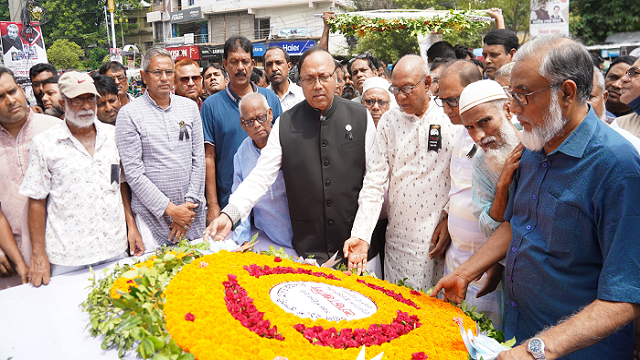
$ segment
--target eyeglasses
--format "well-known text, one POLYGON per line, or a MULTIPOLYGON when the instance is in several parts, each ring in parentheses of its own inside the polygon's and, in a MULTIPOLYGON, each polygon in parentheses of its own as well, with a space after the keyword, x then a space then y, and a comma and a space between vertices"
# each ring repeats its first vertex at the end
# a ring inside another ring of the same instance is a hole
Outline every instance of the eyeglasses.
POLYGON ((631 67, 625 72, 625 76, 632 78, 640 74, 640 67, 631 67))
POLYGON ((527 94, 518 93, 513 91, 514 90, 507 90, 506 93, 516 100, 520 106, 524 106, 529 104, 528 97, 536 93, 549 89, 553 88, 562 84, 562 82, 560 82, 538 90, 532 92, 527 94))
POLYGON ((125 83, 127 81, 127 77, 125 75, 122 75, 118 76, 112 76, 115 82, 116 80, 120 83, 125 83))
POLYGON ((335 73, 337 69, 337 68, 329 75, 322 75, 316 78, 312 78, 300 79, 301 83, 306 86, 310 87, 315 85, 319 80, 320 84, 324 84, 328 83, 335 73))
POLYGON ((380 107, 385 107, 389 105, 389 101, 380 100, 372 99, 366 99, 364 101, 367 107, 371 107, 375 106, 376 103, 378 103, 380 107))
POLYGON ((247 127, 250 127, 254 125, 255 121, 257 121, 262 124, 263 123, 267 120, 268 116, 267 112, 266 114, 258 115, 257 117, 250 119, 246 119, 242 117, 240 117, 240 119, 243 125, 247 127))
POLYGON ((446 98, 440 98, 439 95, 434 98, 434 102, 440 107, 444 107, 444 103, 446 103, 452 108, 458 107, 459 103, 460 96, 456 97, 446 98))
POLYGON ((406 94, 411 94, 416 86, 425 80, 425 79, 424 75, 417 83, 412 86, 407 85, 405 86, 399 87, 392 85, 389 88, 389 90, 392 94, 397 95, 401 91, 406 94))
POLYGON ((155 77, 161 77, 163 73, 168 77, 173 77, 175 73, 176 72, 172 69, 170 69, 164 70, 157 69, 149 72, 149 73, 153 75, 155 77))
POLYGON ((180 82, 185 85, 189 83, 189 81, 193 81, 193 83, 197 83, 201 81, 202 77, 199 75, 195 76, 188 77, 190 76, 180 77, 179 80, 180 82))
POLYGON ((96 104, 97 99, 95 95, 88 95, 90 96, 82 97, 69 98, 70 103, 74 106, 78 106, 82 105, 85 101, 89 103, 91 105, 96 104))

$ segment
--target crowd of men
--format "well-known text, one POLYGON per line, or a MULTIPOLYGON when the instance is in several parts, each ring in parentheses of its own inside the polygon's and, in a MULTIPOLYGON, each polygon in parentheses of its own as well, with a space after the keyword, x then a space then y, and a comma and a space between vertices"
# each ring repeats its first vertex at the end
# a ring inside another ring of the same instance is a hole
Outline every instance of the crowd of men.
POLYGON ((336 254, 356 271, 373 270, 386 280, 425 290, 435 285, 431 295, 475 305, 521 345, 500 354, 499 359, 630 359, 637 343, 633 322, 640 316, 639 248, 633 245, 640 229, 640 60, 626 55, 614 60, 604 75, 583 45, 564 35, 545 36, 520 46, 515 33, 497 28, 484 37, 483 62, 475 61, 469 48, 438 41, 427 52, 428 62, 418 55, 406 55, 390 67, 367 53, 341 64, 321 45, 305 51, 294 68, 286 50, 276 45, 266 50, 264 71, 256 71, 251 41, 241 36, 229 37, 224 46, 223 64, 203 67, 188 59, 175 62, 167 50, 153 47, 143 56, 140 73, 147 90, 137 99, 128 94, 125 68, 117 62, 107 62, 92 76, 72 70, 60 76, 50 63, 32 66, 30 76, 37 104, 30 106, 10 70, 0 67, 0 240, 0 290, 20 284, 47 285, 53 276, 155 250, 158 246, 210 236, 220 241, 230 234, 239 245, 249 241, 252 226, 262 231, 275 243, 323 263, 336 254))

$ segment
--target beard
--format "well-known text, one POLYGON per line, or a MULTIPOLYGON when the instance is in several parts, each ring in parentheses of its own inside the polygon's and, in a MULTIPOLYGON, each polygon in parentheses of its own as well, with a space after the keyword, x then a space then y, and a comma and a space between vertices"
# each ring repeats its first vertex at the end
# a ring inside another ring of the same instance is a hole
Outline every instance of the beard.
MULTIPOLYGON (((485 154, 485 162, 488 168, 493 172, 499 175, 504 167, 507 157, 520 141, 514 128, 510 123, 510 122, 503 114, 503 121, 500 130, 500 134, 502 141, 498 148, 494 149, 491 148, 484 150, 485 154)), ((496 141, 498 140, 494 137, 488 137, 482 140, 483 142, 496 141)))
POLYGON ((56 117, 60 117, 64 115, 65 113, 64 109, 60 106, 52 106, 51 108, 47 109, 44 110, 45 114, 50 115, 56 117))
POLYGON ((85 128, 91 126, 94 122, 96 118, 96 112, 91 110, 81 110, 76 113, 69 106, 65 106, 66 109, 65 114, 65 119, 69 120, 70 123, 79 128, 85 128))
MULTIPOLYGON (((562 117, 562 111, 557 96, 553 95, 552 94, 549 108, 543 116, 543 125, 535 127, 532 125, 531 131, 523 130, 521 138, 522 145, 532 151, 539 151, 543 149, 543 147, 557 135, 561 133, 568 120, 562 117)), ((519 117, 532 124, 527 118, 521 116, 519 117)))
POLYGON ((355 89, 350 85, 345 85, 343 89, 342 97, 347 99, 351 99, 355 97, 355 89))

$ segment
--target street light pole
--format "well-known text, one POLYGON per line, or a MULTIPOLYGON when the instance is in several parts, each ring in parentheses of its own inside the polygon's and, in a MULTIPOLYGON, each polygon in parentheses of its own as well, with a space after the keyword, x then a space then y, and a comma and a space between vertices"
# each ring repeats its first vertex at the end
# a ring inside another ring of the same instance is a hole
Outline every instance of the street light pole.
POLYGON ((114 20, 114 10, 115 12, 114 0, 108 0, 108 4, 109 10, 111 17, 111 28, 112 32, 113 48, 117 48, 115 31, 114 20))
POLYGON ((107 36, 108 43, 111 43, 111 40, 109 32, 109 22, 107 14, 107 10, 106 7, 103 7, 104 11, 105 20, 107 36))

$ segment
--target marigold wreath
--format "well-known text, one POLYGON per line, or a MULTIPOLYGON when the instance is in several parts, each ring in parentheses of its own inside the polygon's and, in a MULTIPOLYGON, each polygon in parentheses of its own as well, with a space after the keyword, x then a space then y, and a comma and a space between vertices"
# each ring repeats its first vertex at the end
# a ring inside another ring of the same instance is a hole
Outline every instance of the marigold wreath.
MULTIPOLYGON (((441 300, 373 278, 364 278, 330 269, 314 267, 255 253, 231 253, 224 251, 199 259, 183 267, 166 289, 165 319, 168 331, 179 346, 199 359, 273 359, 276 355, 298 360, 310 359, 356 359, 363 344, 374 354, 384 352, 385 359, 407 359, 418 358, 422 352, 430 359, 467 359, 468 354, 460 335, 459 329, 453 318, 461 314, 461 310, 441 300), (287 312, 270 300, 270 290, 282 282, 308 282, 329 284, 358 292, 373 301, 378 309, 372 316, 356 320, 338 322, 319 319, 302 318, 287 312)), ((466 324, 473 325, 472 319, 463 315, 466 324)))
POLYGON ((454 318, 462 316, 466 327, 473 327, 474 321, 459 308, 421 293, 374 278, 349 275, 340 271, 297 263, 283 258, 252 253, 231 253, 224 250, 217 254, 203 256, 197 249, 208 249, 208 244, 192 245, 185 241, 176 248, 164 248, 145 261, 132 265, 114 266, 99 279, 94 276, 88 299, 80 305, 90 314, 89 330, 93 336, 104 336, 102 349, 117 348, 120 357, 135 347, 139 357, 158 359, 251 359, 270 360, 279 355, 292 360, 319 359, 356 359, 362 346, 366 345, 369 354, 385 353, 383 359, 419 360, 426 359, 468 359, 468 354, 454 318), (271 300, 270 291, 275 287, 294 282, 319 284, 357 293, 373 302, 376 308, 370 315, 358 319, 334 321, 301 317, 285 311, 271 300))

